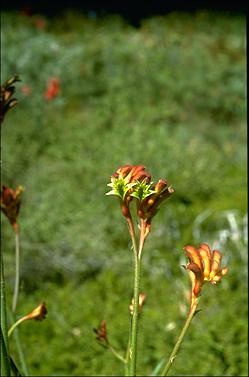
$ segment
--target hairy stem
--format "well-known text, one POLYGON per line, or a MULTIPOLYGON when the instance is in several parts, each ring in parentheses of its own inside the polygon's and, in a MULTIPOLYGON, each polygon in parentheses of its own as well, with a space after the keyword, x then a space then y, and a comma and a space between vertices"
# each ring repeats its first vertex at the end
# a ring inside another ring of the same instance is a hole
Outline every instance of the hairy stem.
POLYGON ((198 305, 198 300, 196 299, 192 304, 189 311, 188 315, 182 330, 177 341, 171 354, 167 363, 164 368, 162 373, 161 376, 166 376, 177 355, 177 353, 179 350, 182 343, 184 337, 189 326, 196 311, 197 303, 198 305))

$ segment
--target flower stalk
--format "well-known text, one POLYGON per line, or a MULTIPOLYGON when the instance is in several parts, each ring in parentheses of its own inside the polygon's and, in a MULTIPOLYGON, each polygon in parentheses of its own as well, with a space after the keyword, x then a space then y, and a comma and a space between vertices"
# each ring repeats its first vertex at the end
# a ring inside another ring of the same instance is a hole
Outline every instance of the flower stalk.
POLYGON ((167 376, 168 372, 174 361, 180 348, 183 341, 185 335, 190 325, 196 311, 197 306, 198 304, 198 300, 195 300, 192 305, 188 314, 187 318, 180 334, 177 341, 169 358, 168 361, 163 370, 161 376, 167 376))
POLYGON ((205 283, 210 282, 214 287, 217 283, 221 282, 222 276, 226 275, 228 271, 227 267, 220 268, 220 265, 222 257, 221 253, 217 250, 212 251, 208 244, 204 243, 197 248, 188 244, 184 248, 188 261, 187 265, 183 266, 188 273, 191 282, 190 297, 190 309, 185 323, 178 339, 166 365, 163 370, 161 376, 166 376, 177 355, 185 335, 195 314, 202 288, 205 283))
POLYGON ((145 241, 151 229, 151 221, 158 211, 162 202, 174 193, 173 188, 168 186, 166 180, 159 180, 155 185, 151 180, 151 175, 146 171, 144 166, 140 165, 126 165, 118 168, 116 172, 111 177, 111 182, 107 185, 112 188, 106 195, 114 195, 118 197, 120 203, 122 215, 126 218, 127 223, 132 242, 132 246, 134 257, 134 294, 131 307, 132 318, 126 357, 128 361, 128 366, 125 372, 130 376, 136 376, 137 348, 139 313, 141 309, 140 298, 141 265, 142 253, 145 241), (140 234, 137 242, 134 225, 130 209, 130 205, 132 201, 136 203, 137 216, 140 221, 140 234))
POLYGON ((15 283, 13 297, 12 306, 12 310, 15 314, 18 301, 19 292, 20 276, 20 235, 19 228, 17 225, 15 228, 15 283))
POLYGON ((44 302, 37 307, 30 313, 22 317, 14 323, 11 327, 8 332, 8 339, 16 328, 18 326, 23 322, 27 320, 32 320, 32 319, 41 321, 41 320, 45 319, 47 312, 46 306, 44 302))

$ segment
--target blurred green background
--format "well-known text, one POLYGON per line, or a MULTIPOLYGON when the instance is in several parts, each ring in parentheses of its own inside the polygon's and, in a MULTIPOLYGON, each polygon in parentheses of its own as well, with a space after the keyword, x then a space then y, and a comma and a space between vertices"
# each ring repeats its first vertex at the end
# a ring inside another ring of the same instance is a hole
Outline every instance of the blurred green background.
MULTIPOLYGON (((17 73, 22 81, 15 86, 19 103, 6 117, 2 131, 2 183, 14 187, 20 184, 25 187, 19 221, 21 228, 21 288, 18 311, 19 316, 26 314, 44 300, 49 312, 45 321, 24 323, 19 331, 31 375, 47 376, 66 375, 123 375, 123 366, 96 342, 93 330, 102 319, 106 319, 109 339, 122 354, 126 350, 129 327, 129 304, 132 296, 133 262, 128 231, 116 198, 105 196, 111 176, 119 166, 126 164, 144 164, 155 180, 166 177, 176 192, 162 207, 152 224, 152 231, 144 249, 142 280, 142 290, 147 297, 140 323, 138 369, 139 375, 149 375, 160 360, 169 356, 187 313, 189 280, 181 265, 187 263, 182 247, 189 243, 196 246, 205 241, 223 253, 223 265, 229 265, 229 273, 218 287, 204 286, 200 306, 202 310, 194 320, 178 356, 170 372, 172 376, 207 375, 247 376, 247 259, 246 90, 245 16, 219 12, 174 13, 145 19, 137 29, 118 16, 101 17, 87 16, 75 11, 69 11, 56 18, 10 12, 2 12, 2 82, 17 73), (48 102, 43 97, 50 77, 59 78, 60 94, 48 102)), ((10 305, 14 282, 14 236, 7 219, 2 218, 2 248, 4 255, 8 300, 10 305)), ((17 359, 15 344, 12 340, 11 349, 17 359)))

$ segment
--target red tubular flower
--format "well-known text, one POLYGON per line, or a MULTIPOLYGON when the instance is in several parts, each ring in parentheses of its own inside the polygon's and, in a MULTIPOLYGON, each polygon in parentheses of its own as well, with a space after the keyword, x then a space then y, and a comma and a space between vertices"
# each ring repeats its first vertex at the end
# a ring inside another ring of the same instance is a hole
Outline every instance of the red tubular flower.
POLYGON ((205 282, 209 282, 213 285, 221 281, 222 276, 226 275, 228 271, 228 267, 220 268, 222 256, 218 250, 211 250, 208 244, 202 243, 197 250, 194 246, 187 245, 184 249, 189 260, 188 264, 185 267, 188 271, 192 285, 192 296, 191 298, 192 302, 197 299, 201 292, 202 287, 205 282))
POLYGON ((19 213, 21 202, 21 195, 24 190, 22 186, 18 186, 16 190, 14 190, 8 187, 4 186, 2 186, 1 195, 1 209, 3 213, 4 213, 9 220, 14 229, 16 229, 17 225, 17 218, 19 213))
POLYGON ((60 91, 59 79, 57 78, 50 78, 48 82, 48 86, 44 94, 45 99, 49 101, 58 96, 58 95, 60 91))

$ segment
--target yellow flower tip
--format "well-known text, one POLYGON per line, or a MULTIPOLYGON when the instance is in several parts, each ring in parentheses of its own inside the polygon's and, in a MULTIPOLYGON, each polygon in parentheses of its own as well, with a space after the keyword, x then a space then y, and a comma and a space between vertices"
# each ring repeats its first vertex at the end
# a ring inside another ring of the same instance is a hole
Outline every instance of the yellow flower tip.
POLYGON ((192 299, 199 296, 203 285, 207 280, 213 285, 221 281, 222 277, 226 275, 228 271, 227 267, 220 269, 220 263, 222 258, 221 253, 217 250, 211 251, 210 247, 206 244, 201 244, 198 249, 190 245, 185 246, 184 249, 189 260, 189 261, 185 267, 188 271, 192 286, 192 299))
POLYGON ((27 319, 42 320, 46 318, 47 311, 45 303, 42 303, 37 307, 29 314, 27 315, 27 319))
POLYGON ((228 272, 228 267, 225 267, 221 269, 221 276, 225 276, 228 272))

